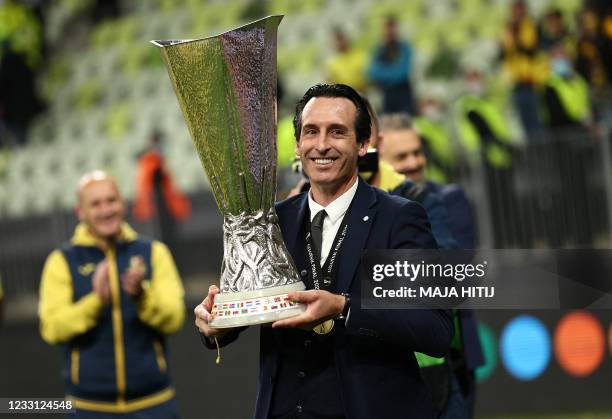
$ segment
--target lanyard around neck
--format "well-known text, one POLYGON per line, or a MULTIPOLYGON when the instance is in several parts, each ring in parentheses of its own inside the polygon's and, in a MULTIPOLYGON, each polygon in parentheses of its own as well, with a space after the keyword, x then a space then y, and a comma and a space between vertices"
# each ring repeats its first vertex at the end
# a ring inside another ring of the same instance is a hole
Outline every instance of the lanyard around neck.
POLYGON ((308 216, 306 240, 306 248, 308 255, 311 271, 313 286, 315 290, 331 288, 332 282, 332 275, 336 260, 348 231, 348 222, 351 206, 349 206, 343 218, 340 226, 332 244, 331 251, 322 267, 319 259, 314 255, 310 230, 310 218, 308 216))

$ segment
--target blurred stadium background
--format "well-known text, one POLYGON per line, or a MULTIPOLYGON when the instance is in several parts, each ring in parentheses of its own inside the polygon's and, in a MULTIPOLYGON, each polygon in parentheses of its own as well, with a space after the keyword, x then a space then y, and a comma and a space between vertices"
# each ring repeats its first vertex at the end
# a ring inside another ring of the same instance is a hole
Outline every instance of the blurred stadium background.
MULTIPOLYGON (((412 46, 411 80, 416 104, 430 97, 443 112, 442 125, 448 136, 447 159, 440 164, 443 180, 461 184, 470 195, 477 217, 479 246, 503 248, 557 247, 608 248, 612 237, 612 171, 610 146, 612 50, 612 14, 607 1, 539 0, 525 2, 539 38, 528 55, 534 59, 530 83, 543 96, 551 73, 550 49, 543 40, 563 43, 589 89, 588 111, 566 126, 544 121, 540 130, 527 129, 513 103, 513 90, 518 82, 501 42, 512 8, 511 0, 383 0, 325 1, 79 0, 0 1, 0 273, 4 294, 4 320, 0 330, 0 396, 57 397, 62 395, 59 351, 41 342, 36 316, 38 287, 43 260, 54 247, 68 239, 76 223, 74 186, 82 173, 101 167, 115 176, 128 200, 135 198, 137 161, 155 130, 165 136, 165 160, 179 188, 191 198, 192 216, 178 225, 172 249, 185 282, 189 312, 219 273, 222 254, 221 220, 190 139, 158 50, 147 42, 152 39, 192 38, 216 34, 268 14, 285 14, 278 34, 279 127, 286 128, 296 100, 314 83, 334 80, 333 62, 339 57, 336 34, 342 32, 360 69, 381 41, 383 22, 390 15, 396 16, 400 36, 412 46), (469 87, 466 76, 479 73, 488 100, 503 116, 509 159, 501 163, 489 159, 485 146, 473 149, 463 137, 460 102, 469 87), (545 24, 552 9, 560 12, 564 29, 557 33, 545 24), (590 40, 587 26, 594 21, 596 28, 591 50, 582 43, 590 40), (589 65, 579 66, 583 57, 589 65)), ((479 371, 478 417, 612 418, 612 312, 488 311, 478 314, 488 364, 479 371)), ((189 318, 182 331, 170 339, 173 374, 183 417, 248 418, 254 403, 258 349, 257 329, 248 330, 239 343, 223 350, 221 366, 214 365, 215 354, 204 350, 189 318)), ((279 134, 280 145, 280 195, 299 178, 291 172, 291 130, 279 134)), ((161 232, 158 220, 143 222, 130 218, 137 231, 157 237, 161 232)), ((383 93, 366 79, 363 88, 378 110, 383 111, 383 93)))

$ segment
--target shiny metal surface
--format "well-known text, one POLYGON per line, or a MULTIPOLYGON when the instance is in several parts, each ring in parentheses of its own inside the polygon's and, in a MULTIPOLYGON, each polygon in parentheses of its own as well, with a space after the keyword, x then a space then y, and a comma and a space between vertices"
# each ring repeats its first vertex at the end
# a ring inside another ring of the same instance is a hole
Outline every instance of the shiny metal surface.
POLYGON ((151 41, 161 49, 166 66, 197 153, 210 182, 217 205, 224 216, 224 258, 221 277, 221 293, 236 293, 292 284, 301 282, 296 269, 285 247, 273 207, 276 189, 277 144, 276 139, 276 32, 282 16, 271 16, 217 36, 194 40, 151 41))
POLYGON ((253 214, 227 215, 224 220, 224 258, 221 282, 221 292, 241 292, 286 285, 299 281, 295 267, 285 248, 278 222, 274 209, 270 208, 266 211, 259 211, 253 214))
POLYGON ((195 40, 153 41, 161 50, 184 117, 199 157, 211 184, 216 201, 222 213, 235 215, 269 208, 273 205, 276 183, 276 30, 283 16, 271 16, 217 36, 195 40))

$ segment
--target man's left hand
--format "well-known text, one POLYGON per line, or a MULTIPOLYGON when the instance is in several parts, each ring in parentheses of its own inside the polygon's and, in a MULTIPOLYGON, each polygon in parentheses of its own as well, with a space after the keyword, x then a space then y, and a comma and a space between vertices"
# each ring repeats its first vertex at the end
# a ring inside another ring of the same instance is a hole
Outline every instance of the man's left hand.
POLYGON ((299 328, 310 330, 315 326, 329 319, 337 317, 342 313, 346 300, 346 296, 338 295, 322 290, 309 290, 307 291, 290 292, 288 296, 290 300, 302 303, 307 305, 306 311, 300 315, 290 318, 277 321, 272 324, 272 328, 284 327, 299 328))
POLYGON ((141 295, 142 291, 142 282, 144 279, 145 270, 144 267, 144 262, 140 256, 136 256, 131 259, 129 269, 125 272, 121 278, 121 282, 123 290, 129 295, 133 297, 137 297, 141 295))

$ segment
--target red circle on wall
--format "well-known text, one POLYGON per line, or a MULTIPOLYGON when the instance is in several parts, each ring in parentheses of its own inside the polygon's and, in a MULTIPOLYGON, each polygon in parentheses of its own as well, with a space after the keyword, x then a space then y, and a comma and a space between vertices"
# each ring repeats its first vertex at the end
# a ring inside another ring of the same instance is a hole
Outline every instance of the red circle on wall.
POLYGON ((557 326, 554 336, 554 350, 557 360, 562 368, 569 374, 576 377, 586 377, 595 371, 599 366, 603 360, 605 351, 605 333, 600 323, 596 317, 589 313, 584 311, 575 311, 564 316, 557 326))

